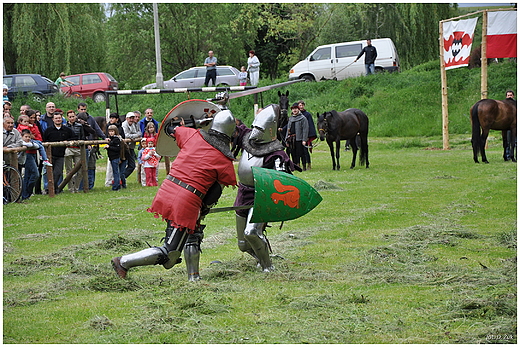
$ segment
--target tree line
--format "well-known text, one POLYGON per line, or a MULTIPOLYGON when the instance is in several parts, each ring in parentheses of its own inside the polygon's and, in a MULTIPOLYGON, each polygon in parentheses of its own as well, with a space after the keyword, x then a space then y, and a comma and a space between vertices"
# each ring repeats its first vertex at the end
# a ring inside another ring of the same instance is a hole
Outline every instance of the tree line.
MULTIPOLYGON (((213 50, 221 65, 231 65, 239 68, 247 62, 247 51, 254 49, 263 64, 261 70, 263 78, 286 77, 291 66, 303 59, 318 45, 339 42, 389 37, 396 44, 403 70, 438 57, 438 21, 456 15, 456 4, 440 3, 253 3, 158 3, 163 74, 166 79, 187 68, 201 66, 209 50, 213 50)), ((62 71, 68 74, 101 71, 108 72, 118 80, 122 89, 134 89, 154 81, 156 76, 153 12, 152 3, 44 3, 3 3, 3 41, 5 72, 10 73, 38 73, 53 79, 62 71)))

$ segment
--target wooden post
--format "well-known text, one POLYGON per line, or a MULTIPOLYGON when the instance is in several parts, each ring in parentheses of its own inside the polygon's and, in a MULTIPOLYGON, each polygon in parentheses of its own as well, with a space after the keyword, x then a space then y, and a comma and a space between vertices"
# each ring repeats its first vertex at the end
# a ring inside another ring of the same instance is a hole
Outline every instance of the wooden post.
POLYGON ((443 21, 439 21, 439 41, 440 57, 441 79, 441 86, 442 108, 442 121, 443 127, 442 131, 443 137, 443 150, 449 150, 449 126, 448 103, 447 78, 444 59, 444 50, 443 25, 443 21))
MULTIPOLYGON (((47 188, 49 197, 54 197, 55 195, 54 185, 53 168, 52 166, 45 166, 47 175, 47 188)), ((46 147, 44 144, 46 152, 48 158, 51 163, 52 164, 53 164, 52 160, 52 156, 51 147, 47 145, 46 147)))
MULTIPOLYGON (((81 161, 80 159, 81 165, 83 188, 84 193, 87 193, 89 190, 88 169, 88 160, 87 156, 86 145, 82 144, 80 147, 81 161)), ((108 94, 107 97, 108 99, 108 94)))
POLYGON ((18 152, 11 152, 13 153, 9 153, 9 165, 16 169, 17 170, 19 169, 18 158, 18 152))
POLYGON ((73 177, 82 167, 82 162, 80 161, 76 163, 74 167, 66 176, 63 180, 58 187, 58 190, 61 191, 70 181, 73 177))
POLYGON ((258 109, 258 94, 254 94, 254 115, 252 116, 256 116, 258 109))
POLYGON ((488 67, 487 60, 487 25, 488 19, 487 10, 484 10, 483 13, 482 32, 481 55, 481 99, 487 99, 488 95, 487 74, 488 67))

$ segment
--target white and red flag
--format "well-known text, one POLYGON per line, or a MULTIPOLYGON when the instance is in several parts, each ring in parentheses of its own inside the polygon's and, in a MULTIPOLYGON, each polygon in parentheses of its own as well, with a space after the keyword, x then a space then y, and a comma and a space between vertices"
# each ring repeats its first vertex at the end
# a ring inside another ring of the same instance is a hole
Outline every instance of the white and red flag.
POLYGON ((478 17, 475 18, 457 21, 443 22, 444 57, 445 67, 446 70, 459 67, 468 66, 474 34, 474 32, 478 18, 478 17))
POLYGON ((502 58, 517 57, 517 11, 496 11, 494 12, 488 12, 487 44, 486 54, 487 58, 502 58))

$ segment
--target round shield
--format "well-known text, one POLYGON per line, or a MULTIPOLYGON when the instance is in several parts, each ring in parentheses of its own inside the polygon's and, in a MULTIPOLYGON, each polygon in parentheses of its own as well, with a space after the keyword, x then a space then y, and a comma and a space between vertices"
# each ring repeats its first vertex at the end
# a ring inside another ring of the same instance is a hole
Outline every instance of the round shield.
POLYGON ((196 128, 201 128, 207 131, 211 126, 214 115, 221 110, 216 104, 205 100, 196 99, 192 99, 180 103, 173 108, 167 115, 162 122, 158 132, 158 137, 156 146, 156 150, 159 155, 171 157, 177 155, 180 150, 175 139, 169 135, 167 129, 172 125, 176 124, 180 121, 180 117, 184 119, 185 126, 196 128))

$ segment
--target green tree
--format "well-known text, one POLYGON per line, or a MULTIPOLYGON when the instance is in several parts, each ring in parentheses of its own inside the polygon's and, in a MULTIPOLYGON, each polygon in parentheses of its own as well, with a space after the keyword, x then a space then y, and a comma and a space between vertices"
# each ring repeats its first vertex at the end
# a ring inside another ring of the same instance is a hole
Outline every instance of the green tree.
MULTIPOLYGON (((209 6, 203 6, 191 3, 160 3, 158 6, 163 74, 166 79, 183 70, 195 66, 201 66, 209 50, 213 50, 218 59, 220 65, 231 65, 237 67, 245 64, 247 57, 244 47, 244 41, 247 33, 235 29, 230 22, 230 18, 234 17, 241 4, 234 4, 216 3, 209 6)), ((141 84, 154 82, 156 73, 153 15, 152 4, 111 4, 110 9, 111 13, 108 23, 109 38, 108 45, 109 66, 113 69, 115 75, 125 87, 137 87, 141 84)))
POLYGON ((427 61, 438 58, 438 21, 449 18, 454 14, 454 7, 447 3, 368 3, 366 4, 333 4, 327 5, 332 15, 319 39, 319 44, 360 40, 375 38, 389 37, 393 40, 399 53, 402 67, 409 68, 427 61))
POLYGON ((320 4, 296 3, 264 3, 258 4, 250 3, 242 6, 232 25, 247 33, 245 44, 246 50, 254 49, 262 63, 261 71, 269 77, 274 78, 281 74, 287 73, 289 66, 296 61, 290 58, 295 54, 301 56, 300 52, 305 51, 316 39, 320 33, 320 21, 324 6, 320 4))
POLYGON ((102 52, 103 42, 103 27, 104 13, 101 4, 84 4, 48 3, 44 4, 32 3, 18 3, 14 4, 4 4, 4 59, 8 73, 39 73, 53 78, 63 71, 67 73, 78 73, 96 70, 104 70, 105 66, 102 52))

